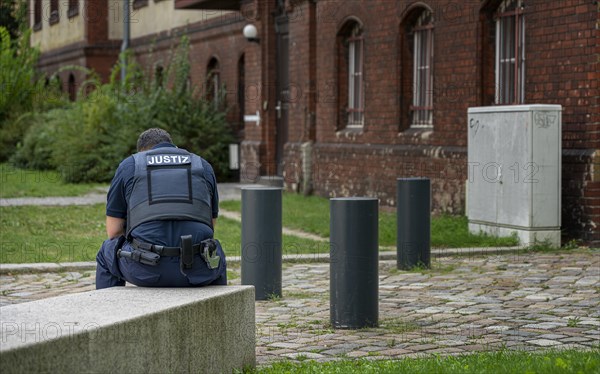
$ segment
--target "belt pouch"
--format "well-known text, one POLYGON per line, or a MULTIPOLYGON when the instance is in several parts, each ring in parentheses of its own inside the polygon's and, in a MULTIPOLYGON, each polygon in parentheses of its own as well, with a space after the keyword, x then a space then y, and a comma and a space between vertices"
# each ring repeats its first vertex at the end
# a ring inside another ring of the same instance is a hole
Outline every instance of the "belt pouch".
POLYGON ((182 271, 185 269, 191 269, 193 265, 194 255, 192 241, 192 235, 185 235, 181 237, 181 246, 180 263, 180 267, 182 271))

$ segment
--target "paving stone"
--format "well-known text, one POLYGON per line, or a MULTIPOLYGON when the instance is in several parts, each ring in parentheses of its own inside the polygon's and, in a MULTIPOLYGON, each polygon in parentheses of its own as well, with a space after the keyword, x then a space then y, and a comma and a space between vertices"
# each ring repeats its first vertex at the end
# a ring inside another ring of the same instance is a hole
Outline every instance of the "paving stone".
POLYGON ((566 343, 582 343, 590 341, 591 339, 583 337, 571 337, 563 339, 562 338, 561 342, 566 343))
POLYGON ((554 334, 543 334, 538 336, 539 339, 543 339, 556 340, 562 339, 567 337, 566 335, 554 334))
POLYGON ((575 282, 576 287, 577 286, 581 286, 585 287, 592 286, 600 282, 600 277, 598 276, 587 276, 582 278, 575 282))
POLYGON ((510 328, 509 326, 500 325, 496 325, 492 326, 488 326, 484 328, 490 331, 499 331, 501 332, 509 330, 510 328))
POLYGON ((531 340, 527 341, 527 343, 542 347, 548 347, 561 345, 562 343, 559 342, 554 340, 544 339, 537 339, 535 340, 531 340))
POLYGON ((454 346, 459 346, 464 344, 464 341, 459 340, 455 340, 445 339, 447 340, 442 340, 436 341, 436 344, 443 346, 451 347, 454 346))
POLYGON ((529 324, 522 326, 522 328, 537 329, 541 329, 545 330, 554 329, 558 327, 566 326, 568 324, 564 323, 547 322, 544 322, 540 323, 529 324))
POLYGON ((371 344, 373 345, 364 346, 360 348, 361 351, 370 352, 375 352, 379 351, 384 350, 387 348, 387 343, 385 344, 377 345, 371 344))
POLYGON ((381 355, 388 356, 396 356, 405 354, 409 353, 413 353, 411 351, 399 348, 397 348, 393 349, 384 350, 377 352, 381 355))
POLYGON ((347 357, 352 358, 361 358, 367 356, 368 356, 368 352, 360 351, 352 351, 347 354, 347 357))
POLYGON ((333 349, 326 350, 321 352, 321 354, 330 356, 334 356, 346 354, 352 350, 340 348, 335 348, 333 349))
POLYGON ((277 343, 269 344, 269 347, 283 348, 286 349, 296 349, 302 346, 300 345, 302 344, 292 343, 283 342, 279 342, 277 343))
POLYGON ((426 351, 438 348, 438 345, 434 344, 422 344, 420 345, 409 345, 410 350, 415 352, 422 351, 426 351))

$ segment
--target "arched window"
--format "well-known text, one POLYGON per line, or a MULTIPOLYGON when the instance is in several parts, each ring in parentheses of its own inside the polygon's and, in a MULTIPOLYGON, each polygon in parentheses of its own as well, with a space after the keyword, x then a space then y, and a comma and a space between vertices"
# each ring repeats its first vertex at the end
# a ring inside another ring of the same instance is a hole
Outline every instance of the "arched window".
POLYGON ((49 22, 51 25, 55 23, 59 22, 60 18, 59 13, 59 4, 58 0, 50 0, 50 9, 49 22))
POLYGON ((412 27, 413 41, 412 55, 413 57, 413 95, 411 108, 411 127, 431 127, 433 124, 433 21, 432 13, 428 10, 423 10, 412 27))
POLYGON ((434 76, 434 22, 432 10, 423 5, 417 5, 404 15, 400 30, 401 70, 400 104, 401 124, 401 130, 412 128, 429 128, 433 126, 434 94, 433 80, 434 76))
POLYGON ((522 4, 522 0, 503 0, 495 12, 495 31, 496 41, 495 45, 496 49, 495 60, 496 104, 519 104, 524 102, 525 43, 524 34, 524 21, 522 4))
POLYGON ((243 53, 238 62, 238 94, 237 96, 238 100, 239 114, 239 118, 240 126, 244 126, 244 120, 243 120, 245 112, 245 57, 243 53))
POLYGON ((73 17, 78 14, 79 14, 79 0, 69 0, 68 3, 68 17, 73 17))
POLYGON ((337 43, 338 77, 338 128, 361 128, 364 124, 364 42, 362 26, 356 20, 351 20, 345 23, 338 34, 337 43))
POLYGON ((77 96, 77 92, 75 78, 73 74, 72 73, 69 75, 68 84, 68 90, 69 98, 71 101, 75 101, 77 96))
POLYGON ((522 0, 488 0, 482 4, 480 21, 480 32, 482 36, 481 53, 481 69, 482 73, 481 92, 481 105, 497 105, 520 104, 525 103, 525 27, 524 6, 522 0))
POLYGON ((213 57, 209 62, 207 67, 206 88, 206 97, 208 101, 212 101, 216 105, 220 104, 219 103, 220 75, 220 70, 219 63, 217 59, 213 57))
POLYGON ((38 30, 42 28, 42 0, 34 0, 34 20, 33 29, 37 31, 38 30))
POLYGON ((163 87, 164 73, 164 67, 161 65, 157 65, 155 68, 155 81, 156 87, 163 87))

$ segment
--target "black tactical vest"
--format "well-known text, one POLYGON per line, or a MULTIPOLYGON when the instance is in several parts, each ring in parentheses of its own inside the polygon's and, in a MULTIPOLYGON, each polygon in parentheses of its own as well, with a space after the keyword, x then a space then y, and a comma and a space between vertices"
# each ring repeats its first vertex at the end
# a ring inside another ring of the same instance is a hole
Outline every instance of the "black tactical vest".
POLYGON ((128 202, 127 227, 127 237, 129 237, 132 230, 141 224, 146 222, 160 220, 181 220, 202 222, 212 228, 212 219, 211 198, 204 175, 204 169, 202 165, 202 159, 198 156, 178 148, 160 148, 134 154, 135 170, 132 193, 128 202))

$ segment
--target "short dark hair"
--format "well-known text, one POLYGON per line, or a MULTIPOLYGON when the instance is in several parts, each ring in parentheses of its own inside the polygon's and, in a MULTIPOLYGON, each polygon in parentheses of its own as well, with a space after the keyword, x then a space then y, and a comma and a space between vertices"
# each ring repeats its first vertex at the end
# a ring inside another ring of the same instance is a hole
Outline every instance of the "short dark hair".
POLYGON ((150 128, 140 134, 137 143, 137 150, 138 152, 147 150, 161 143, 166 142, 173 143, 172 139, 169 133, 163 129, 157 128, 150 128))

